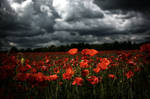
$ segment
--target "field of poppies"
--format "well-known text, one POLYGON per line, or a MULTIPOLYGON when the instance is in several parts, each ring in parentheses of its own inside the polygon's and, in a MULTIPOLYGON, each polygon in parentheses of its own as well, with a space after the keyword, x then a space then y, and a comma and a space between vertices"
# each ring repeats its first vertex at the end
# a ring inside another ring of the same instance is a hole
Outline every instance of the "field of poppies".
POLYGON ((94 99, 150 99, 150 44, 143 44, 139 50, 134 50, 112 51, 98 51, 94 49, 84 49, 79 52, 77 48, 73 48, 66 52, 45 52, 39 53, 34 52, 30 53, 10 53, 12 54, 2 53, 0 55, 0 98, 3 99, 82 99, 80 98, 94 99))

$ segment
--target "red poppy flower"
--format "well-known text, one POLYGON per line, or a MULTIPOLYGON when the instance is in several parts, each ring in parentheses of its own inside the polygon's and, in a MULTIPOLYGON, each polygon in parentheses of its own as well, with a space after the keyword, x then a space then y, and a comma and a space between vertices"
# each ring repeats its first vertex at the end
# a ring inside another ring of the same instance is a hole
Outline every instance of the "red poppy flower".
POLYGON ((39 73, 32 74, 31 79, 34 80, 38 81, 39 82, 43 82, 45 79, 45 75, 41 72, 37 72, 39 73))
POLYGON ((49 63, 50 60, 48 59, 47 58, 45 62, 48 63, 49 63))
POLYGON ((71 49, 67 52, 72 55, 73 55, 77 54, 78 50, 77 48, 72 48, 74 49, 71 49))
POLYGON ((88 55, 93 56, 97 54, 99 52, 97 50, 93 49, 83 49, 81 52, 82 55, 88 55))
POLYGON ((126 74, 127 79, 132 78, 130 77, 134 76, 134 73, 132 71, 128 71, 126 74))
POLYGON ((73 71, 72 67, 68 67, 66 70, 66 73, 71 74, 73 75, 74 73, 74 69, 73 71))
POLYGON ((59 73, 60 71, 58 67, 56 67, 52 70, 54 70, 54 73, 59 73))
POLYGON ((135 66, 136 64, 133 60, 129 59, 127 62, 127 63, 132 65, 135 66))
POLYGON ((80 62, 80 68, 88 68, 89 67, 88 62, 88 60, 84 59, 84 60, 80 62))
POLYGON ((81 52, 82 55, 88 55, 89 49, 83 49, 81 52))
POLYGON ((88 53, 90 56, 94 56, 94 55, 98 54, 98 51, 94 49, 90 49, 88 53))
POLYGON ((26 65, 26 69, 28 70, 32 68, 31 65, 27 64, 26 65))
POLYGON ((53 81, 53 80, 57 80, 58 78, 59 77, 55 74, 53 75, 48 76, 48 80, 53 81))
POLYGON ((97 67, 92 70, 96 73, 99 73, 100 69, 101 68, 97 67))
POLYGON ((83 72, 82 73, 81 72, 82 76, 88 76, 89 74, 89 70, 86 69, 81 71, 83 72))
POLYGON ((73 74, 74 76, 74 72, 72 68, 72 67, 68 67, 70 68, 67 68, 65 73, 61 76, 63 76, 63 80, 64 79, 70 80, 72 77, 73 74))
POLYGON ((102 58, 100 63, 97 64, 97 68, 98 67, 103 70, 107 69, 109 64, 110 64, 110 61, 106 58, 102 58))
POLYGON ((99 80, 98 77, 94 76, 89 76, 87 79, 90 83, 94 85, 94 84, 98 84, 99 80))
POLYGON ((76 84, 81 86, 82 85, 84 80, 80 77, 76 77, 73 82, 72 85, 75 85, 76 84))
POLYGON ((46 66, 41 66, 41 70, 44 71, 48 71, 48 67, 46 66))
POLYGON ((61 76, 63 76, 63 80, 64 79, 70 80, 72 78, 72 74, 66 73, 65 73, 61 76))
POLYGON ((113 74, 109 74, 108 77, 113 79, 117 77, 113 74))

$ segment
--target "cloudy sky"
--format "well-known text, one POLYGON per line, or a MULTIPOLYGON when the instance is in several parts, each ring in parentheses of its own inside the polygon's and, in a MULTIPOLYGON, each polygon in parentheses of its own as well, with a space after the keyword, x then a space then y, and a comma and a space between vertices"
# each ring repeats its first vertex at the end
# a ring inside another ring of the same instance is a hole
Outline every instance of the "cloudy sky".
POLYGON ((75 43, 82 42, 93 44, 110 43, 116 41, 132 41, 138 43, 148 41, 150 41, 150 3, 146 0, 0 0, 0 43, 1 49, 7 49, 13 46, 20 48, 30 48, 43 47, 53 45, 58 45, 75 43))

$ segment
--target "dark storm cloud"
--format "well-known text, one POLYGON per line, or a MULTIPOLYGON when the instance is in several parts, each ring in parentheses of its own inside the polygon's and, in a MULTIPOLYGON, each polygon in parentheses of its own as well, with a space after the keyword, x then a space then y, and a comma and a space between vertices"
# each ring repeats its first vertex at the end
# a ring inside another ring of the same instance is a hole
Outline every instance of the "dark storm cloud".
POLYGON ((17 38, 18 37, 14 38, 8 38, 7 37, 8 41, 13 42, 22 46, 26 45, 30 45, 35 46, 36 44, 48 42, 50 40, 48 39, 44 39, 40 37, 35 37, 37 38, 31 37, 17 38), (39 43, 39 41, 40 41, 40 42, 39 43))
POLYGON ((102 9, 108 9, 106 10, 110 9, 108 10, 114 9, 112 10, 116 9, 131 10, 136 10, 140 11, 147 10, 149 9, 150 11, 150 4, 149 0, 95 0, 95 3, 99 5, 102 9))
POLYGON ((68 21, 76 20, 84 18, 102 18, 103 16, 102 10, 95 4, 94 5, 93 0, 53 0, 53 6, 58 14, 61 18, 62 19, 68 21))
POLYGON ((146 0, 140 1, 130 0, 132 1, 126 0, 1 0, 0 7, 0 43, 3 47, 4 50, 10 47, 15 46, 21 48, 36 47, 40 47, 52 45, 58 45, 75 43, 80 42, 84 42, 93 44, 106 43, 117 41, 129 41, 140 42, 149 41, 150 33, 150 21, 149 4, 146 0))
POLYGON ((90 34, 95 34, 99 35, 98 32, 101 33, 112 33, 112 34, 116 32, 117 33, 123 33, 130 32, 134 33, 138 32, 143 31, 143 32, 149 29, 150 20, 143 15, 144 14, 137 12, 132 12, 134 11, 123 14, 115 14, 111 12, 112 13, 103 12, 105 13, 104 16, 106 17, 102 18, 84 19, 77 20, 71 21, 56 21, 56 24, 54 26, 55 30, 59 30, 59 31, 63 30, 70 31, 80 31, 84 33, 88 32, 88 31, 92 33, 90 34))
MULTIPOLYGON (((44 7, 39 6, 39 9, 41 9, 41 12, 37 12, 38 7, 36 10, 33 6, 36 6, 36 3, 32 2, 32 0, 22 0, 22 4, 20 1, 20 3, 13 1, 14 5, 17 5, 14 7, 18 7, 12 10, 17 10, 15 11, 9 11, 16 14, 14 15, 8 14, 4 12, 1 12, 4 14, 0 17, 2 17, 0 24, 0 29, 6 31, 4 30, 8 30, 12 31, 10 30, 14 31, 13 30, 17 31, 24 30, 36 30, 38 28, 41 30, 42 29, 48 32, 54 31, 53 30, 54 18, 57 17, 53 15, 54 12, 48 7, 51 5, 47 6, 45 4, 41 5, 44 7)), ((3 9, 2 7, 1 9, 3 9)))
MULTIPOLYGON (((47 41, 43 40, 39 39, 41 38, 34 39, 34 37, 41 35, 48 32, 49 33, 53 32, 54 31, 53 29, 54 19, 58 17, 58 16, 54 10, 52 8, 50 4, 49 5, 44 2, 45 1, 40 2, 41 4, 42 5, 38 5, 38 3, 36 3, 38 0, 34 1, 30 0, 7 0, 3 0, 2 2, 1 0, 0 13, 0 36, 2 45, 8 46, 15 45, 18 47, 23 46, 28 46, 32 45, 33 47, 38 43, 44 43, 47 41), (13 39, 6 39, 10 37, 13 39), (37 11, 40 9, 40 12, 37 11), (27 38, 29 37, 30 39, 27 38), (6 43, 7 41, 7 45, 6 43)), ((40 1, 42 0, 39 0, 40 1)))

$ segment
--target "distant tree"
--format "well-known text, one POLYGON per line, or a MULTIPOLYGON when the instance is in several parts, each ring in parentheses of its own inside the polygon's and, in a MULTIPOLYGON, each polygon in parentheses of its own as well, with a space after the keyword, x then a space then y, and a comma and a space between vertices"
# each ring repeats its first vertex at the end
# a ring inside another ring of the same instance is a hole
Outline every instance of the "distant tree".
POLYGON ((10 52, 17 52, 19 50, 17 48, 13 46, 12 48, 11 46, 10 52))
POLYGON ((31 48, 27 48, 26 51, 27 52, 32 52, 32 49, 31 48))
POLYGON ((58 46, 52 45, 48 47, 44 47, 32 49, 31 48, 25 49, 19 49, 19 50, 15 47, 13 47, 12 46, 11 51, 15 52, 20 51, 18 52, 52 52, 63 51, 67 51, 72 48, 78 48, 80 52, 82 49, 88 48, 91 49, 95 49, 100 51, 105 50, 132 50, 139 49, 140 45, 143 44, 145 43, 143 43, 137 44, 130 41, 124 42, 116 42, 118 41, 111 43, 95 44, 79 43, 73 43, 69 45, 64 45, 58 46))

